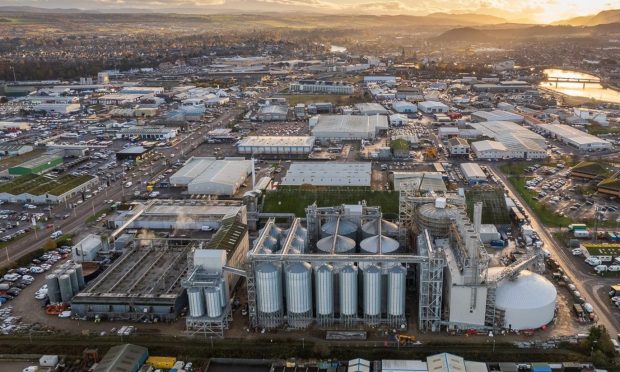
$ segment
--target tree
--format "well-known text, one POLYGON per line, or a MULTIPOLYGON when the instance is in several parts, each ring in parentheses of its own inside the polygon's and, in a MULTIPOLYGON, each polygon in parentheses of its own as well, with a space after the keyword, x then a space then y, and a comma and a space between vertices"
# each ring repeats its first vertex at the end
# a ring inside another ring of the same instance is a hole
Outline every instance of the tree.
POLYGON ((43 249, 47 251, 50 250, 57 248, 57 244, 55 240, 50 238, 45 243, 43 247, 43 249))

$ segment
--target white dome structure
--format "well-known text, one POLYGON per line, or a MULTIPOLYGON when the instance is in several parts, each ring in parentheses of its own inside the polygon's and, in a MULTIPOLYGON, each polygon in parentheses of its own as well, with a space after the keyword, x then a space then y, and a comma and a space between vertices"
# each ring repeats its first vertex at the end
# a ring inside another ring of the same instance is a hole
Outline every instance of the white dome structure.
POLYGON ((496 308, 505 311, 504 324, 506 328, 510 328, 514 330, 535 329, 547 324, 554 318, 557 294, 556 289, 553 284, 542 276, 524 269, 519 275, 517 279, 513 280, 503 280, 499 285, 496 291, 496 308))

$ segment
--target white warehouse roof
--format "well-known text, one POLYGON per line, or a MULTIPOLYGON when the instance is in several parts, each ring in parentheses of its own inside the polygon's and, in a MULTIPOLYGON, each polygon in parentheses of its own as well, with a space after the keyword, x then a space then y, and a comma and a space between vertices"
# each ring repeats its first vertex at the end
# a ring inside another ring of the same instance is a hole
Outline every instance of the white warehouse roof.
POLYGON ((578 129, 568 125, 558 124, 542 124, 537 126, 544 131, 560 138, 562 141, 580 149, 598 149, 611 148, 612 146, 610 142, 584 132, 578 129))
POLYGON ((474 152, 495 151, 507 151, 507 150, 506 146, 499 142, 495 141, 486 140, 482 140, 482 141, 473 142, 471 145, 472 149, 473 147, 474 152))
POLYGON ((370 187, 371 183, 371 163, 352 163, 320 162, 294 162, 290 167, 285 176, 282 180, 281 185, 298 186, 305 184, 320 186, 351 186, 370 187))
POLYGON ((472 119, 476 119, 480 121, 508 121, 517 123, 521 123, 525 120, 523 116, 506 111, 502 110, 494 110, 492 111, 479 111, 472 113, 472 119))
POLYGON ((417 110, 417 105, 407 101, 397 101, 392 103, 392 107, 395 111, 400 113, 405 112, 416 112, 417 110))
POLYGON ((387 360, 385 359, 381 361, 381 371, 384 372, 428 372, 428 369, 426 361, 418 360, 387 360))
POLYGON ((545 139, 541 136, 515 123, 507 121, 486 121, 488 122, 474 123, 470 124, 473 128, 478 130, 485 136, 492 138, 501 143, 510 151, 514 153, 531 153, 546 154, 546 148, 545 139))
POLYGON ((487 176, 486 175, 481 168, 477 163, 461 163, 460 167, 464 177, 468 180, 486 180, 487 176))
POLYGON ((310 136, 250 136, 245 138, 238 142, 238 146, 313 146, 314 142, 314 137, 310 136))
POLYGON ((317 122, 312 131, 315 136, 321 138, 352 138, 356 139, 361 138, 370 138, 375 136, 378 131, 383 130, 387 130, 389 126, 387 116, 383 115, 374 115, 370 116, 356 115, 320 115, 315 118, 317 122))
POLYGON ((191 157, 186 163, 187 164, 170 177, 170 183, 179 186, 187 186, 189 194, 233 195, 241 185, 252 169, 252 161, 243 159, 227 158, 223 160, 216 160, 212 158, 191 157))

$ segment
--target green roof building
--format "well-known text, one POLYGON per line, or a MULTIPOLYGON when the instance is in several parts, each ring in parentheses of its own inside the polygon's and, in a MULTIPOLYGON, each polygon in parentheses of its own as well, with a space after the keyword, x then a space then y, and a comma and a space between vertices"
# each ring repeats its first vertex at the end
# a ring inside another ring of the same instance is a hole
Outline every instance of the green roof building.
POLYGON ((63 164, 63 157, 59 155, 53 154, 45 154, 35 158, 27 161, 23 163, 13 167, 9 168, 9 175, 15 175, 42 174, 54 168, 59 165, 63 164))

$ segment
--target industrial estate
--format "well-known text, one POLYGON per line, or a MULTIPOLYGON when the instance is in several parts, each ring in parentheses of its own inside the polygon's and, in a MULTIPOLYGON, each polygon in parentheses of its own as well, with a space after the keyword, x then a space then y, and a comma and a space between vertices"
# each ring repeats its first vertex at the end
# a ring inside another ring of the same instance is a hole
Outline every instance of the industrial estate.
POLYGON ((309 35, 286 23, 297 16, 265 15, 265 24, 212 14, 206 26, 185 15, 151 15, 162 22, 161 36, 148 36, 151 23, 136 9, 134 35, 115 32, 121 14, 75 11, 76 28, 68 26, 65 10, 39 18, 33 9, 1 9, 0 27, 8 36, 1 36, 0 140, 0 371, 184 372, 189 371, 393 371, 532 372, 614 370, 620 363, 620 70, 617 55, 620 20, 591 25, 535 27, 468 14, 436 14, 418 18, 428 29, 385 24, 385 16, 348 18, 353 31, 308 16, 309 35), (385 34, 367 34, 368 24, 384 28, 385 34), (98 15, 101 28, 92 29, 86 20, 98 15), (517 35, 506 48, 506 29, 517 35), (230 21, 243 25, 228 36, 230 21), (280 35, 279 22, 292 33, 280 35), (562 27, 562 38, 551 32, 562 27))

